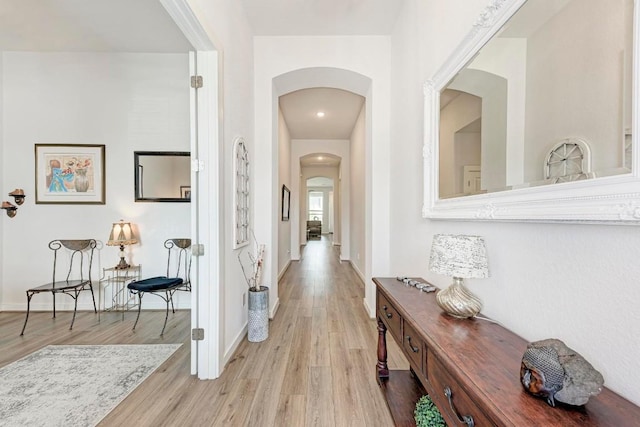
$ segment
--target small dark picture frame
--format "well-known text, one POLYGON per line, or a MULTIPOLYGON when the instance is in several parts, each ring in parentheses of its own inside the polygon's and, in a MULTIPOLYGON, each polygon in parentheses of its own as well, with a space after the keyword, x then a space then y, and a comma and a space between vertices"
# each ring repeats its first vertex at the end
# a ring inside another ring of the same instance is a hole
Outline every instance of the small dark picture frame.
POLYGON ((289 221, 290 211, 290 191, 284 184, 282 187, 282 212, 281 217, 282 221, 289 221))

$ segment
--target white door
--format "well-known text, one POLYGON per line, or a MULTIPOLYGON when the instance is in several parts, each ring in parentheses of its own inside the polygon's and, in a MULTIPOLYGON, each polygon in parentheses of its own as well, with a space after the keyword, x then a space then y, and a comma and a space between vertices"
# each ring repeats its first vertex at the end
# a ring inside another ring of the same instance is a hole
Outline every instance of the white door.
POLYGON ((481 170, 480 166, 464 166, 463 177, 463 190, 464 194, 475 194, 481 192, 481 170))
POLYGON ((221 169, 220 165, 221 151, 219 75, 219 56, 216 47, 186 0, 159 0, 196 50, 189 57, 191 76, 202 76, 202 88, 190 88, 191 146, 192 169, 191 174, 192 195, 191 200, 191 234, 193 247, 196 251, 192 262, 191 329, 203 329, 204 339, 191 341, 191 373, 202 379, 215 379, 221 374, 221 329, 223 322, 221 301, 222 239, 221 235, 222 207, 221 169))

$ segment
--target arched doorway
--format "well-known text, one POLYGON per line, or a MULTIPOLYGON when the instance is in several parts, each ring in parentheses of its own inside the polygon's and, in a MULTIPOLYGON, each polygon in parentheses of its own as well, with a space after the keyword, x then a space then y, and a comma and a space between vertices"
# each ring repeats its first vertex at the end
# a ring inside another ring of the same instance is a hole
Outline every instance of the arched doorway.
MULTIPOLYGON (((295 154, 280 147, 278 98, 282 95, 305 88, 335 88, 352 92, 364 97, 364 107, 359 118, 361 125, 356 136, 358 144, 349 164, 350 169, 357 168, 358 181, 351 184, 351 195, 356 194, 359 200, 350 202, 349 224, 357 224, 357 230, 350 230, 348 260, 357 267, 357 272, 365 284, 365 305, 370 315, 375 313, 375 290, 370 279, 374 273, 383 274, 388 270, 389 258, 389 213, 388 209, 389 143, 388 127, 390 115, 388 98, 390 91, 384 65, 374 66, 369 62, 361 64, 352 62, 353 55, 333 55, 330 62, 338 67, 304 67, 309 63, 317 63, 317 59, 304 54, 286 56, 294 61, 277 62, 273 59, 286 53, 259 49, 255 58, 256 80, 255 138, 254 157, 260 159, 254 167, 254 206, 261 206, 260 215, 256 215, 254 221, 256 238, 266 243, 270 250, 265 260, 264 280, 270 284, 275 297, 270 302, 270 315, 274 315, 278 305, 277 286, 279 269, 278 260, 281 228, 287 228, 292 231, 300 229, 300 217, 291 217, 287 224, 282 224, 279 203, 282 185, 291 186, 291 205, 296 206, 300 197, 299 164, 293 160, 295 154), (271 143, 257 143, 270 136, 271 143), (291 166, 286 171, 282 171, 282 164, 291 166), (371 77, 354 70, 359 70, 370 73, 371 77)), ((295 242, 291 247, 291 260, 297 248, 295 242)), ((341 179, 343 188, 346 177, 343 173, 341 179)))

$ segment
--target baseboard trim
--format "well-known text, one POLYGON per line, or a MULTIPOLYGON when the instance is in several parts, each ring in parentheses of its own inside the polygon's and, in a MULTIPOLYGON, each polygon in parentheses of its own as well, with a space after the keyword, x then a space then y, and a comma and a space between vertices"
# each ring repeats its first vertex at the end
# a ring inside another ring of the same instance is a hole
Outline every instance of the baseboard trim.
POLYGON ((366 298, 363 298, 363 304, 366 311, 370 319, 375 319, 376 315, 375 316, 375 311, 371 309, 371 308, 368 304, 366 298))
POLYGON ((358 276, 363 284, 364 286, 365 282, 365 277, 363 273, 362 273, 354 262, 350 260, 348 260, 351 266, 358 276))
POLYGON ((222 366, 226 369, 226 365, 230 362, 238 348, 243 341, 248 332, 248 326, 246 323, 245 325, 236 336, 231 345, 225 352, 223 356, 222 366))
MULTIPOLYGON (((226 366, 230 361, 233 357, 239 346, 244 340, 247 335, 248 331, 248 325, 246 322, 241 330, 236 336, 229 348, 225 352, 223 356, 223 364, 226 370, 226 366)), ((274 306, 270 311, 269 318, 270 322, 273 319, 279 307, 279 299, 276 299, 274 306)))
POLYGON ((269 318, 272 319, 274 318, 279 308, 279 298, 277 298, 275 303, 269 314, 269 318))
POLYGON ((286 264, 278 275, 277 280, 280 281, 283 276, 286 272, 291 264, 291 260, 292 259, 288 260, 286 264))

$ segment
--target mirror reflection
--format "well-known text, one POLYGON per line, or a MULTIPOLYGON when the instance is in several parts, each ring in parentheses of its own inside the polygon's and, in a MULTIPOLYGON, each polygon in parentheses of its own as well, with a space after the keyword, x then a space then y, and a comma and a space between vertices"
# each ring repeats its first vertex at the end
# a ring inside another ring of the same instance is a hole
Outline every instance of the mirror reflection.
POLYGON ((631 129, 633 0, 528 0, 441 92, 439 134, 439 198, 447 198, 629 173, 631 169, 631 129))
POLYGON ((135 178, 135 202, 189 202, 191 197, 190 174, 190 152, 183 152, 135 151, 134 156, 135 178))

